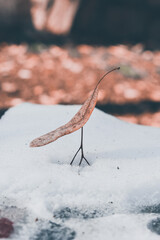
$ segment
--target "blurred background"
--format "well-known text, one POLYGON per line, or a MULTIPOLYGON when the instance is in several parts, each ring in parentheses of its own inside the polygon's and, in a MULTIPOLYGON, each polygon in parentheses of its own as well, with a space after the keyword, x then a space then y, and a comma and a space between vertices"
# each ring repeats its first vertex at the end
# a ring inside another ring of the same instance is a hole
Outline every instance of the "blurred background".
POLYGON ((0 0, 0 116, 10 107, 25 102, 44 104, 82 104, 90 94, 100 77, 107 71, 115 67, 121 66, 121 70, 112 73, 101 83, 97 107, 104 111, 127 121, 140 124, 156 126, 160 127, 160 0, 154 0, 47 0, 0 0))

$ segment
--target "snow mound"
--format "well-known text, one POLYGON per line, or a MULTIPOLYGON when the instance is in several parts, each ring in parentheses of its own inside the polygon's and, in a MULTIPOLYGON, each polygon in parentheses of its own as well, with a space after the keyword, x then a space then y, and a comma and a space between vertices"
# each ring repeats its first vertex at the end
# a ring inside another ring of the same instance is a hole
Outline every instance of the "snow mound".
MULTIPOLYGON (((69 164, 80 145, 80 130, 69 135, 63 137, 52 143, 40 148, 30 148, 29 144, 33 139, 53 130, 69 121, 81 106, 64 106, 60 105, 50 106, 44 106, 24 103, 7 111, 0 121, 0 193, 1 191, 0 203, 8 199, 21 209, 25 209, 25 215, 28 214, 28 220, 25 220, 22 225, 26 224, 20 231, 22 235, 18 239, 29 239, 30 235, 37 231, 37 226, 34 222, 32 231, 28 232, 26 228, 30 228, 33 219, 37 218, 46 221, 51 221, 57 224, 64 222, 66 226, 77 233, 73 235, 75 239, 108 239, 112 240, 121 239, 145 239, 158 239, 158 236, 147 228, 147 223, 160 213, 160 211, 155 213, 145 211, 147 206, 158 206, 160 203, 160 129, 151 127, 142 126, 126 123, 100 111, 95 109, 91 117, 88 122, 84 127, 84 148, 85 156, 92 166, 87 166, 84 161, 82 167, 78 167, 79 160, 80 156, 78 155, 72 167, 69 164)), ((17 234, 13 234, 12 239, 17 239, 17 234)))

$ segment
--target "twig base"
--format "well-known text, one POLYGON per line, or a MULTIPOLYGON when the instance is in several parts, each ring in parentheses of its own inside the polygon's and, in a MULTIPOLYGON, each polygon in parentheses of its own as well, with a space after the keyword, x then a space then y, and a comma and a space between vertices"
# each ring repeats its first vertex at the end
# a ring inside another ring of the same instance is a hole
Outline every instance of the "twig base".
POLYGON ((87 160, 84 155, 82 146, 80 146, 78 150, 74 156, 70 164, 71 165, 72 165, 79 151, 81 150, 81 158, 79 163, 79 167, 80 166, 84 158, 84 160, 88 163, 86 164, 90 165, 88 161, 87 160))
POLYGON ((80 166, 84 158, 84 160, 88 163, 86 164, 90 165, 86 158, 85 158, 83 150, 83 126, 81 129, 81 144, 79 148, 73 158, 71 162, 70 161, 70 165, 72 165, 79 151, 81 151, 81 158, 79 163, 79 167, 80 166))

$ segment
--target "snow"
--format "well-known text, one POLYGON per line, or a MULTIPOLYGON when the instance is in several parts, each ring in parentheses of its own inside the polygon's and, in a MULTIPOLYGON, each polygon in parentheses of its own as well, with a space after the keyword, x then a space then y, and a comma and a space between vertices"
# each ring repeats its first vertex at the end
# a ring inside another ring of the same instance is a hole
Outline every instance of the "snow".
POLYGON ((90 119, 84 127, 84 150, 85 156, 92 166, 88 166, 84 161, 82 168, 78 166, 80 156, 78 155, 72 167, 69 164, 80 145, 80 130, 69 135, 63 137, 52 143, 40 148, 30 148, 29 143, 35 138, 55 129, 70 120, 81 106, 65 106, 61 105, 46 106, 24 103, 8 110, 0 121, 0 203, 1 215, 8 217, 15 222, 15 232, 10 239, 29 239, 35 235, 49 220, 55 223, 64 225, 76 232, 75 240, 86 239, 135 240, 154 240, 159 239, 159 236, 148 229, 147 224, 153 219, 157 217, 159 213, 147 213, 144 209, 148 206, 160 205, 160 129, 151 127, 141 126, 124 122, 104 113, 97 109, 95 109, 90 119), (11 205, 15 207, 15 213, 10 215, 8 210, 6 214, 6 205, 10 209, 11 205), (40 221, 34 222, 37 217, 40 221), (67 218, 64 214, 70 214, 67 218))

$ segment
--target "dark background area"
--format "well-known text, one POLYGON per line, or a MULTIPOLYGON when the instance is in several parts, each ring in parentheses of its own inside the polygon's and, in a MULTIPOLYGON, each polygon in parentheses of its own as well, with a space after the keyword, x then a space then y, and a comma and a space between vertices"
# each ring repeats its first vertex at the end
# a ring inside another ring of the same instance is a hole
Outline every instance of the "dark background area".
MULTIPOLYGON (((160 0, 86 0, 81 0, 80 4, 72 24, 71 31, 66 34, 57 35, 44 29, 40 32, 34 28, 31 16, 31 2, 27 0, 22 1, 18 0, 13 0, 12 3, 7 0, 8 6, 4 0, 0 0, 0 4, 1 8, 0 13, 0 41, 15 42, 15 43, 26 42, 26 41, 31 43, 36 42, 42 42, 46 44, 61 44, 72 43, 79 44, 86 43, 84 44, 108 45, 113 44, 135 44, 141 42, 148 49, 159 49, 160 45, 160 0)), ((46 11, 52 6, 54 5, 54 1, 49 0, 47 4, 46 11)))
POLYGON ((61 5, 57 6, 58 0, 0 0, 0 116, 10 107, 25 101, 34 103, 47 104, 82 104, 88 96, 98 79, 107 71, 116 66, 122 67, 119 73, 115 73, 107 80, 103 82, 97 107, 102 110, 128 121, 136 123, 156 126, 160 126, 160 15, 160 0, 65 0, 61 1, 61 5), (76 9, 74 17, 69 18, 66 12, 73 12, 73 8, 69 10, 71 6, 79 2, 76 9), (70 23, 69 27, 62 28, 65 22, 70 23), (54 21, 56 22, 60 30, 55 29, 54 21), (51 27, 49 28, 47 24, 49 22, 51 27), (50 18, 51 14, 55 17, 50 18))
POLYGON ((106 0, 89 0, 87 1, 83 0, 81 3, 80 8, 75 19, 71 34, 79 42, 85 42, 93 44, 110 44, 129 43, 133 44, 141 42, 148 48, 154 49, 155 48, 160 48, 160 1, 153 0, 106 0))

